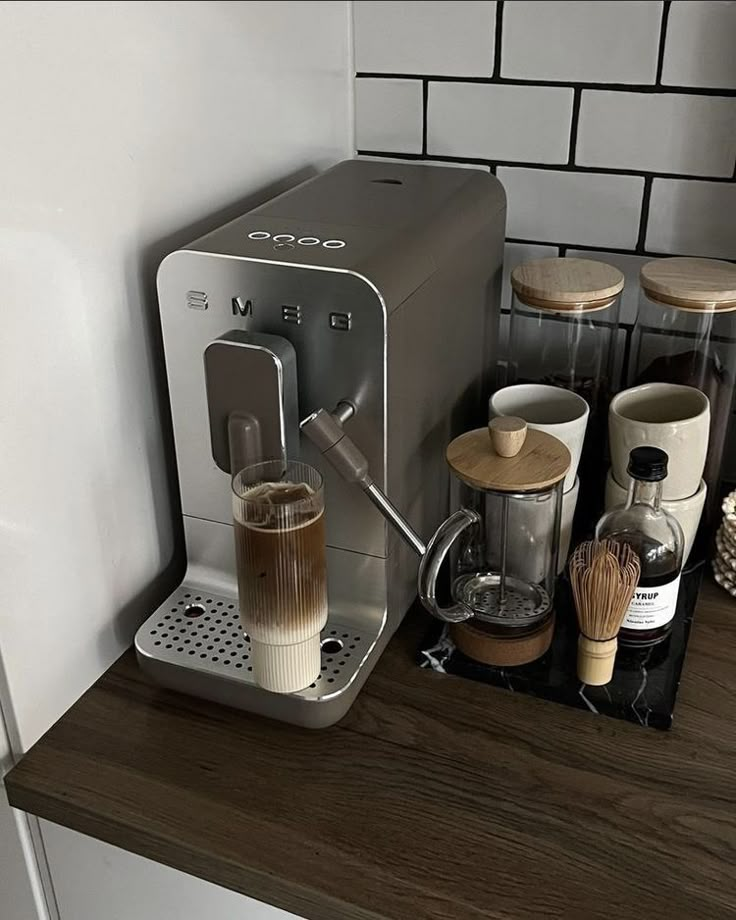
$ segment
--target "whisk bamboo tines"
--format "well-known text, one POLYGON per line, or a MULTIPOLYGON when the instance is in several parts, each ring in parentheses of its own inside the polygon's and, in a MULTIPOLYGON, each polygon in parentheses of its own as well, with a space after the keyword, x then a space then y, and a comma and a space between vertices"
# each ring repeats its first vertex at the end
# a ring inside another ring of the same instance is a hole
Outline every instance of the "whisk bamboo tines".
POLYGON ((577 547, 570 561, 569 569, 579 626, 581 631, 578 642, 578 676, 584 683, 597 686, 608 683, 611 679, 617 646, 617 636, 640 577, 640 564, 638 556, 629 545, 610 540, 584 542, 577 547))

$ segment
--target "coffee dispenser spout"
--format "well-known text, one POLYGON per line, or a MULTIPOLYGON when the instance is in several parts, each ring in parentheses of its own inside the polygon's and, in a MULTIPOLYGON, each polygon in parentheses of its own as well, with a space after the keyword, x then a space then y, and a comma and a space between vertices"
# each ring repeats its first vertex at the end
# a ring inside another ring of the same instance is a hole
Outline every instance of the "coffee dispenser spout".
POLYGON ((332 413, 320 408, 301 422, 300 427, 302 431, 346 481, 360 486, 374 505, 416 553, 421 557, 425 554, 426 546, 405 518, 375 483, 370 474, 367 459, 345 432, 341 425, 355 414, 355 406, 345 399, 338 403, 332 413))

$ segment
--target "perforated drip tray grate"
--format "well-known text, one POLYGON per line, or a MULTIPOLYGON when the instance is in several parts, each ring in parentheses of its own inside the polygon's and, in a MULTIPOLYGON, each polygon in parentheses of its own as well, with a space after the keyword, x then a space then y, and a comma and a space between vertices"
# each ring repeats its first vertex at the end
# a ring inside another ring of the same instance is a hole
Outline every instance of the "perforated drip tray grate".
MULTIPOLYGON (((256 687, 252 674, 250 637, 242 631, 236 598, 201 592, 184 584, 141 626, 136 637, 136 646, 139 656, 196 672, 204 676, 240 682, 256 687)), ((331 616, 322 634, 322 660, 321 671, 315 682, 304 690, 288 696, 315 701, 339 694, 348 686, 375 643, 376 635, 367 635, 331 616)))

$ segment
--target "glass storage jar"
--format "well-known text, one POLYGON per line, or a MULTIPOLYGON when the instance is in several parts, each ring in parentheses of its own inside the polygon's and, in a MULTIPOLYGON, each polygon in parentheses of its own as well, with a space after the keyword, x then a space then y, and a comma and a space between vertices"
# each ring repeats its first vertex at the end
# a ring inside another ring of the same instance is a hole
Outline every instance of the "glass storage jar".
POLYGON ((525 262, 511 272, 511 283, 513 291, 509 338, 509 382, 521 383, 526 382, 550 384, 570 390, 584 398, 591 409, 579 468, 580 492, 573 531, 581 535, 597 518, 601 510, 605 467, 601 457, 606 438, 608 406, 612 395, 619 388, 614 373, 619 321, 620 295, 624 285, 624 276, 618 268, 596 260, 569 258, 553 258, 525 262))
POLYGON ((706 528, 714 524, 720 500, 719 479, 731 414, 736 376, 736 265, 723 261, 694 258, 663 258, 646 263, 640 270, 640 293, 638 317, 633 333, 630 383, 672 382, 696 387, 708 396, 711 406, 710 437, 704 477, 709 492, 703 517, 706 528))
POLYGON ((509 340, 509 372, 513 382, 547 383, 570 389, 586 399, 593 415, 605 413, 610 395, 617 387, 613 378, 613 362, 619 318, 620 294, 624 285, 624 277, 620 270, 603 262, 573 258, 552 258, 526 262, 516 267, 510 276, 513 292, 509 340))

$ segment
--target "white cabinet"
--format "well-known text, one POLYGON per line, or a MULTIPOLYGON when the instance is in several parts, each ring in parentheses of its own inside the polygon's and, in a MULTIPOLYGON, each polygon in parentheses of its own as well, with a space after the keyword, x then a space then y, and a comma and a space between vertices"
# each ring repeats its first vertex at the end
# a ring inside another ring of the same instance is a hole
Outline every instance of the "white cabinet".
POLYGON ((204 920, 296 920, 294 915, 101 842, 42 820, 41 825, 49 864, 54 882, 61 920, 204 920))
MULTIPOLYGON (((8 804, 2 778, 12 765, 12 760, 10 744, 0 712, 0 920, 41 920, 36 910, 31 881, 35 874, 28 871, 26 860, 29 856, 32 864, 33 854, 24 849, 21 832, 27 831, 27 817, 11 810, 8 804)), ((26 844, 29 843, 26 832, 26 844)))

